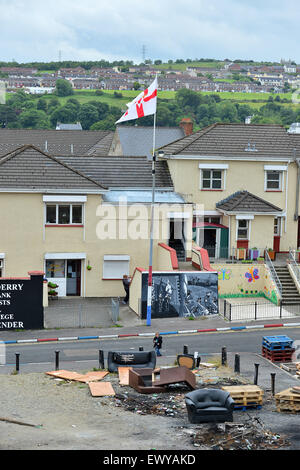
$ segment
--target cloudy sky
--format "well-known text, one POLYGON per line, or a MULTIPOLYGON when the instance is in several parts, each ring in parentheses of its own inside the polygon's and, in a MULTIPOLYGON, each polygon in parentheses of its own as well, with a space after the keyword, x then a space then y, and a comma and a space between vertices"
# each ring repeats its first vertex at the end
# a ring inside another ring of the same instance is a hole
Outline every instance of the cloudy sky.
POLYGON ((188 58, 245 59, 278 61, 282 58, 294 60, 300 64, 299 33, 299 23, 300 3, 296 0, 196 0, 52 0, 47 2, 40 0, 0 0, 1 60, 8 61, 14 59, 19 62, 42 61, 58 61, 60 50, 62 60, 131 60, 138 64, 143 60, 142 47, 146 47, 146 58, 166 60, 171 59, 188 58))

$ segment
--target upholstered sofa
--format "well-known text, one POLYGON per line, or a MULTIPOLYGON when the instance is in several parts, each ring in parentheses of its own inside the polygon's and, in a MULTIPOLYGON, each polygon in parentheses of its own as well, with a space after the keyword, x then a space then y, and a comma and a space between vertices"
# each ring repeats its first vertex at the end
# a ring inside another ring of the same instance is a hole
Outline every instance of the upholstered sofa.
POLYGON ((149 368, 154 369, 156 364, 156 355, 154 350, 149 352, 145 351, 140 351, 118 352, 108 351, 107 363, 109 372, 117 372, 119 367, 125 366, 129 366, 135 368, 149 368))
POLYGON ((228 392, 218 389, 213 389, 206 388, 192 391, 185 395, 185 400, 189 421, 192 423, 219 422, 233 422, 233 417, 234 401, 228 392))

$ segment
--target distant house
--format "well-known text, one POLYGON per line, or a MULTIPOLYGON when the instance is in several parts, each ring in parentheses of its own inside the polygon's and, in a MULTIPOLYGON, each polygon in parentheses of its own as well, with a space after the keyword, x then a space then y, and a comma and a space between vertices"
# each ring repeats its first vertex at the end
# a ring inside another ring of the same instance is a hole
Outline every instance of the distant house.
POLYGON ((58 122, 56 126, 56 130, 82 130, 82 127, 80 122, 75 123, 71 124, 63 123, 58 122))

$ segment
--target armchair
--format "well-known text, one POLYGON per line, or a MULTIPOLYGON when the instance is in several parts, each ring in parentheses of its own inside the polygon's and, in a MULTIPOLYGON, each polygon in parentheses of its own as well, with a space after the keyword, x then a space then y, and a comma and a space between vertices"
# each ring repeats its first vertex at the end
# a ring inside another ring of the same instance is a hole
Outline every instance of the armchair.
POLYGON ((185 400, 189 421, 192 423, 217 422, 233 422, 233 417, 234 401, 228 392, 218 389, 198 389, 189 393, 185 396, 185 400))

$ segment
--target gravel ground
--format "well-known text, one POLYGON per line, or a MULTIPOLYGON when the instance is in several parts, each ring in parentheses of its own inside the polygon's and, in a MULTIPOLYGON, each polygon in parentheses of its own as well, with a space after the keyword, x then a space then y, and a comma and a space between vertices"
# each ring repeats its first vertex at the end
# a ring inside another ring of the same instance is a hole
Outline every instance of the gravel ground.
MULTIPOLYGON (((209 449, 212 443, 208 438, 195 440, 195 432, 206 433, 205 425, 194 426, 188 422, 184 399, 187 388, 175 386, 166 393, 154 395, 141 395, 131 388, 119 386, 118 374, 109 374, 104 380, 111 381, 117 397, 92 397, 87 384, 56 379, 43 373, 23 373, 23 374, 0 375, 0 450, 99 450, 103 451, 116 450, 126 451, 139 450, 168 450, 179 451, 209 449), (19 422, 6 422, 3 418, 19 422), (151 408, 156 410, 153 415, 151 408)), ((234 411, 234 423, 245 423, 250 416, 259 418, 273 432, 279 433, 284 438, 292 437, 293 447, 287 442, 285 448, 298 449, 298 415, 285 415, 274 413, 274 401, 268 392, 265 397, 265 403, 262 410, 252 410, 247 413, 234 411)), ((249 383, 244 377, 234 375, 230 368, 219 367, 215 369, 206 369, 196 376, 199 386, 210 387, 240 383, 249 383)), ((276 440, 269 448, 283 447, 276 440)), ((80 374, 88 370, 78 370, 80 374)))
POLYGON ((88 385, 72 382, 59 381, 40 373, 30 373, 21 375, 1 375, 0 404, 0 418, 7 418, 35 425, 39 427, 32 427, 0 421, 0 450, 107 450, 139 450, 162 449, 166 450, 177 449, 194 449, 188 437, 184 439, 176 435, 174 427, 188 423, 184 420, 155 415, 140 415, 115 406, 112 399, 108 397, 95 398, 91 396, 88 385))

